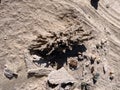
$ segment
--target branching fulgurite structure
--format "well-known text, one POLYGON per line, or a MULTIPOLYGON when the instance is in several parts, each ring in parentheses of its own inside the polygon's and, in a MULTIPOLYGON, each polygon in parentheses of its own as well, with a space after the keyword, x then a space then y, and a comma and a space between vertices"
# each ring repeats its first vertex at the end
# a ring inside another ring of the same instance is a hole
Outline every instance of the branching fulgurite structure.
POLYGON ((68 50, 72 50, 73 48, 73 46, 75 46, 83 44, 84 42, 89 40, 93 38, 92 33, 92 31, 86 31, 80 26, 75 26, 70 28, 68 28, 70 29, 62 32, 53 32, 49 31, 50 35, 48 36, 39 35, 36 40, 33 40, 33 42, 30 46, 29 48, 30 52, 36 52, 36 51, 38 52, 40 56, 47 56, 51 55, 55 53, 64 53, 68 50))

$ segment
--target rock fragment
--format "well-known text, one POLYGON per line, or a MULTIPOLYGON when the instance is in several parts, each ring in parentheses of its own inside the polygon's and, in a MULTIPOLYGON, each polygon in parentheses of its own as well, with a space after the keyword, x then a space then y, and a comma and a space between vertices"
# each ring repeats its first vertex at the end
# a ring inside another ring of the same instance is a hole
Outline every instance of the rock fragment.
POLYGON ((37 68, 35 69, 29 69, 27 73, 28 73, 28 77, 33 77, 33 76, 37 77, 46 76, 54 69, 48 68, 37 68))
POLYGON ((78 57, 79 61, 85 60, 84 59, 84 55, 83 54, 79 52, 78 55, 78 57))
POLYGON ((100 75, 99 73, 95 73, 94 75, 93 73, 93 82, 95 85, 100 75))
POLYGON ((95 72, 94 71, 94 67, 92 65, 91 69, 91 73, 95 72))
MULTIPOLYGON (((46 80, 50 83, 49 84, 53 85, 57 85, 57 89, 59 86, 60 90, 71 90, 72 87, 73 89, 74 84, 75 86, 76 81, 66 70, 65 68, 61 68, 61 69, 53 71, 48 75, 48 80, 46 80)), ((51 88, 51 87, 50 86, 50 88, 51 88)))
POLYGON ((69 61, 69 65, 70 69, 75 70, 78 66, 78 61, 75 59, 70 59, 69 61))
POLYGON ((87 82, 82 82, 81 85, 81 90, 90 90, 90 84, 86 83, 87 82))
POLYGON ((115 73, 111 72, 109 74, 109 79, 112 81, 114 78, 114 74, 115 73))
POLYGON ((12 79, 13 77, 17 78, 18 76, 18 74, 17 74, 8 68, 6 66, 4 69, 4 74, 8 79, 12 79))
POLYGON ((41 59, 41 57, 37 55, 32 55, 33 59, 33 61, 37 61, 41 59))

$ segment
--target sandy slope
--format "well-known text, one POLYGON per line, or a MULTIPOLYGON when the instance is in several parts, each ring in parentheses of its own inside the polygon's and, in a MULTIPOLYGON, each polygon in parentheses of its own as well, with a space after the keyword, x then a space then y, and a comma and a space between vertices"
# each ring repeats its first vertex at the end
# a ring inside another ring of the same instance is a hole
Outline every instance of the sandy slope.
MULTIPOLYGON (((38 34, 41 34, 45 35, 50 31, 63 31, 72 24, 75 22, 70 19, 71 20, 59 20, 59 17, 61 13, 67 13, 67 9, 68 11, 70 9, 75 10, 75 14, 78 15, 79 20, 84 21, 90 26, 97 32, 96 39, 98 35, 98 41, 103 40, 104 40, 106 37, 109 43, 107 47, 108 51, 107 50, 107 55, 106 57, 108 66, 115 72, 115 79, 111 82, 105 77, 99 81, 99 82, 96 86, 95 90, 120 90, 120 69, 119 71, 120 65, 120 1, 118 0, 100 0, 98 5, 98 9, 97 10, 93 7, 91 6, 90 1, 91 0, 1 0, 0 7, 0 90, 42 90, 40 88, 42 84, 41 79, 31 78, 32 79, 27 79, 26 73, 26 69, 24 61, 24 50, 27 49, 33 39, 35 39, 38 34), (3 72, 4 66, 6 63, 13 71, 18 72, 19 76, 18 79, 8 80, 3 74, 3 72), (32 85, 34 82, 34 86, 32 85)), ((44 82, 43 78, 42 79, 44 82)))

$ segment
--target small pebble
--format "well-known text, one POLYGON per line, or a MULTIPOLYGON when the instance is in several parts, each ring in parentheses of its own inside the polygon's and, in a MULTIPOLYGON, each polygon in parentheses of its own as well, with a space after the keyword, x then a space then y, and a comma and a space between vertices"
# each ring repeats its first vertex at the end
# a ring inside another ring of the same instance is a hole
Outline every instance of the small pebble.
POLYGON ((12 79, 13 77, 17 78, 18 76, 19 75, 15 73, 11 70, 6 67, 5 69, 4 67, 4 74, 8 79, 12 79))

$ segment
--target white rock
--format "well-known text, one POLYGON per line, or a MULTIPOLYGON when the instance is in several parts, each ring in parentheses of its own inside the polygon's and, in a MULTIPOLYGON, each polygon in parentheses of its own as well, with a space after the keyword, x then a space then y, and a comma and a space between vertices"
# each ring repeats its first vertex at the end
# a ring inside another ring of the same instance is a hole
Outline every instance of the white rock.
POLYGON ((65 68, 60 68, 62 69, 52 71, 48 76, 48 81, 53 84, 67 83, 72 82, 70 83, 75 83, 76 81, 66 70, 65 68))
POLYGON ((32 55, 34 61, 35 60, 40 60, 41 58, 41 57, 36 55, 32 55))

